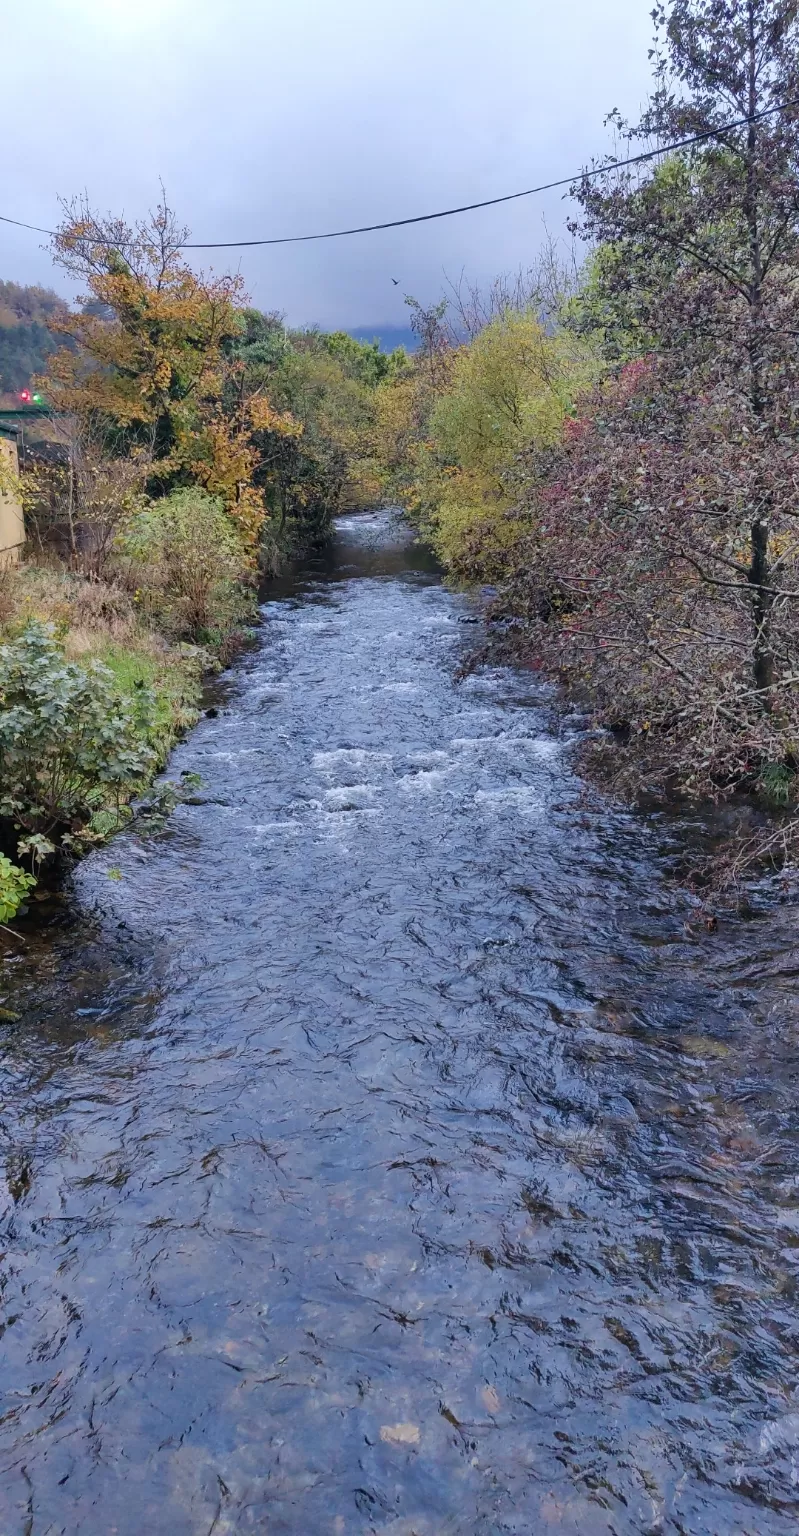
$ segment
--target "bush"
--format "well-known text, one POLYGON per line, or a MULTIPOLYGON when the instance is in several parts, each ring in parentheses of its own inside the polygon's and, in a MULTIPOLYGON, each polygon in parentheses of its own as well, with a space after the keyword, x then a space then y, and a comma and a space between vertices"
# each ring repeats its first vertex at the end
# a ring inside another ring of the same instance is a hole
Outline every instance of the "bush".
POLYGON ((435 375, 420 356, 411 375, 402 374, 379 391, 376 409, 376 451, 400 495, 448 568, 461 575, 475 544, 480 546, 487 579, 493 579, 492 566, 515 536, 507 516, 519 495, 520 455, 532 445, 542 453, 556 446, 577 399, 598 368, 588 346, 565 332, 550 333, 532 311, 502 310, 468 343, 437 354, 435 375))
POLYGON ((121 695, 110 670, 95 660, 84 666, 66 660, 51 626, 33 620, 18 638, 0 647, 0 819, 25 834, 18 848, 36 858, 60 848, 76 848, 94 839, 89 825, 94 813, 113 805, 119 807, 155 768, 158 755, 148 739, 155 705, 150 690, 143 686, 132 699, 121 695))
POLYGON ((145 617, 163 630, 194 639, 233 627, 248 611, 252 602, 246 586, 247 563, 241 542, 220 500, 197 488, 186 488, 152 504, 138 514, 120 540, 120 552, 127 561, 128 578, 135 587, 137 601, 145 617))

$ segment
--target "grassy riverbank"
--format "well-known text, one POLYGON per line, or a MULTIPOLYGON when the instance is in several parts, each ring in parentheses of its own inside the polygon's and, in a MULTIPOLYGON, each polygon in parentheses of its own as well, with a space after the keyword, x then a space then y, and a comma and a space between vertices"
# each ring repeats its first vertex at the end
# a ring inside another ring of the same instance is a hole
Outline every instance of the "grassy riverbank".
POLYGON ((3 573, 0 582, 0 834, 0 920, 12 918, 34 881, 56 879, 64 864, 106 839, 131 819, 130 802, 144 791, 164 765, 175 742, 197 720, 203 680, 240 650, 258 613, 251 585, 245 584, 235 595, 213 582, 206 598, 206 628, 196 627, 192 640, 180 638, 185 621, 174 593, 160 592, 160 627, 140 588, 131 591, 120 581, 89 581, 83 575, 52 565, 25 564, 3 573))
POLYGON ((142 687, 152 690, 156 703, 152 730, 153 742, 167 751, 179 734, 194 722, 204 673, 216 668, 242 645, 246 632, 240 627, 219 633, 215 643, 197 644, 171 638, 148 625, 136 611, 135 601, 120 585, 106 582, 90 582, 69 570, 26 564, 0 575, 0 643, 11 647, 32 623, 48 627, 67 661, 84 667, 96 662, 109 670, 120 693, 132 699, 142 687))

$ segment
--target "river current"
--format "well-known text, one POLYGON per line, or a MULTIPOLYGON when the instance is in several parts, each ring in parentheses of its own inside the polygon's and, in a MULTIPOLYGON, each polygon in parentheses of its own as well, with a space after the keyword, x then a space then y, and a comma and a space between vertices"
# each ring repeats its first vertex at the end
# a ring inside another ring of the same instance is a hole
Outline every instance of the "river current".
POLYGON ((572 723, 532 674, 495 669, 456 678, 478 632, 471 600, 448 591, 398 519, 383 513, 340 519, 329 549, 270 594, 258 646, 222 685, 218 707, 177 751, 170 772, 198 771, 203 787, 155 839, 121 838, 82 865, 66 909, 40 936, 5 945, 0 1016, 2 1071, 0 1215, 0 1531, 3 1536, 226 1536, 531 1536, 550 1530, 581 1536, 787 1536, 799 1527, 799 1159, 796 912, 786 904, 705 932, 664 878, 680 829, 587 799, 571 764, 572 723))

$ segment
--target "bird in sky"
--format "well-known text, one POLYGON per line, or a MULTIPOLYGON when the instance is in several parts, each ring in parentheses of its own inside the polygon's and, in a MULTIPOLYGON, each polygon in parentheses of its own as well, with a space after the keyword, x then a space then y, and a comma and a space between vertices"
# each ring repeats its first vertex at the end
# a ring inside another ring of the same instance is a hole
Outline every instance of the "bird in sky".
POLYGON ((395 286, 399 286, 399 280, 395 279, 392 276, 391 280, 392 282, 395 286))

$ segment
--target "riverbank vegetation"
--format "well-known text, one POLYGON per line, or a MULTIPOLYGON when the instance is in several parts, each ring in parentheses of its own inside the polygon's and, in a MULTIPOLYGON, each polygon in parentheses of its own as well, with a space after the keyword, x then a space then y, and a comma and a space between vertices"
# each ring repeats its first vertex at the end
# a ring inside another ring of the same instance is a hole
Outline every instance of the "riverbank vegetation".
POLYGON ((373 502, 379 493, 372 448, 377 388, 405 367, 405 353, 390 355, 341 333, 296 330, 248 305, 239 277, 198 275, 182 255, 188 235, 164 202, 137 226, 98 216, 80 199, 67 206, 54 245, 54 257, 83 291, 74 308, 41 289, 0 288, 0 362, 6 387, 23 385, 46 402, 46 413, 27 419, 18 478, 3 472, 4 487, 23 503, 28 541, 22 563, 0 573, 0 908, 11 916, 42 867, 80 852, 125 823, 131 802, 163 764, 176 737, 196 719, 202 677, 241 649, 257 616, 257 583, 295 552, 322 538, 336 510, 373 502), (22 377, 33 362, 41 372, 22 377))
POLYGON ((799 101, 799 24, 795 0, 672 0, 657 6, 654 93, 639 125, 617 122, 621 159, 664 145, 684 145, 628 169, 597 166, 577 184, 574 232, 588 247, 584 265, 557 273, 558 262, 465 306, 452 300, 415 316, 422 344, 412 386, 405 380, 381 413, 390 430, 382 459, 455 578, 497 588, 491 614, 505 646, 556 679, 588 709, 597 728, 593 756, 625 793, 721 800, 747 794, 785 813, 741 835, 727 853, 727 877, 735 879, 767 857, 783 862, 799 850, 799 622, 799 101))

